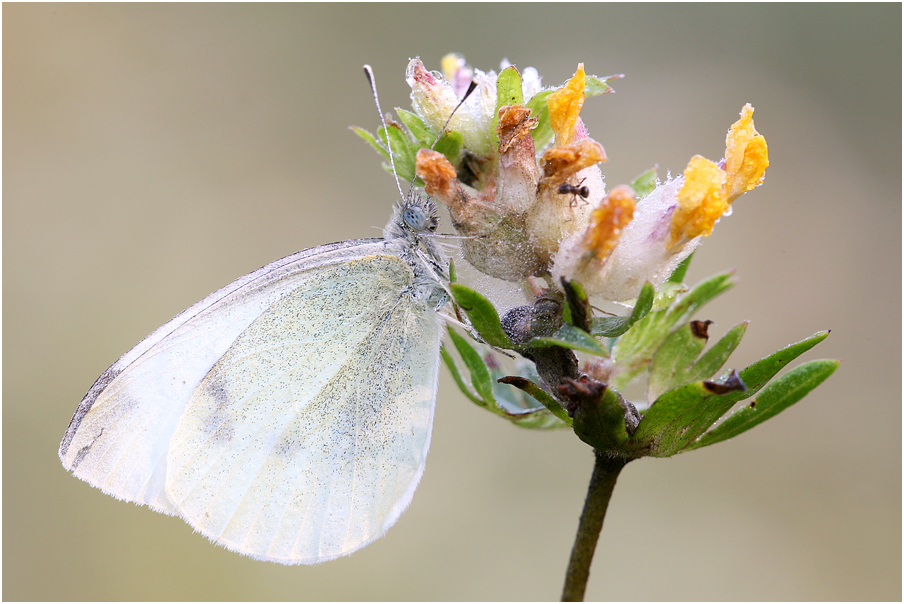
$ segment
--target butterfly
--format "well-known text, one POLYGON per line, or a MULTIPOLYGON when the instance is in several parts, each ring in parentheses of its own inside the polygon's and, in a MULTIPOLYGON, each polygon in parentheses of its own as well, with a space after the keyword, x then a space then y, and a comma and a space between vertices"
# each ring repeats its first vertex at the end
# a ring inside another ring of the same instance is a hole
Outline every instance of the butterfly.
POLYGON ((78 406, 58 450, 64 466, 73 474, 116 498, 143 504, 158 512, 179 516, 214 542, 253 558, 288 564, 315 564, 354 552, 382 536, 408 506, 424 469, 432 429, 443 321, 437 311, 446 303, 449 262, 431 236, 437 229, 437 208, 430 198, 409 193, 393 212, 381 238, 353 240, 316 247, 285 257, 244 276, 190 307, 140 342, 101 375, 78 406))

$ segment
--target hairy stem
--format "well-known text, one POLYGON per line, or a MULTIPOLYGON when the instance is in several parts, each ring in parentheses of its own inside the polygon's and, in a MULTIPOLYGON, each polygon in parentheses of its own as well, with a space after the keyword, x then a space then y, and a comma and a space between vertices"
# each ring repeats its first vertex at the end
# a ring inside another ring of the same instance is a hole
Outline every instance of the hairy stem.
POLYGON ((567 570, 561 601, 583 601, 591 564, 599 536, 602 529, 606 512, 618 475, 629 459, 610 457, 595 449, 595 463, 585 503, 567 570))

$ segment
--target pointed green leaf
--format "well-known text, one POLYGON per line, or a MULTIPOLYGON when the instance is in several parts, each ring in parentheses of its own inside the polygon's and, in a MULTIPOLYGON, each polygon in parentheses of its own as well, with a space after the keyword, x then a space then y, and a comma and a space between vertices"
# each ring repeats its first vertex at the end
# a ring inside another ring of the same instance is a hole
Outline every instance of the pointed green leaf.
POLYGON ((800 365, 766 386, 754 400, 734 413, 718 426, 706 433, 688 447, 688 450, 703 447, 735 437, 772 417, 800 400, 830 376, 841 363, 836 360, 817 360, 800 365))
POLYGON ((516 415, 512 415, 507 417, 512 423, 521 428, 539 430, 547 430, 571 427, 570 425, 562 422, 561 420, 546 409, 541 407, 541 409, 522 412, 516 415))
POLYGON ((477 404, 489 408, 495 407, 489 370, 480 355, 468 342, 465 338, 461 336, 450 327, 447 328, 449 336, 459 355, 469 372, 471 385, 482 401, 477 404))
POLYGON ((740 372, 740 378, 746 386, 746 391, 735 391, 720 395, 714 394, 701 382, 692 382, 666 392, 657 399, 644 416, 634 438, 649 443, 654 456, 671 456, 688 446, 723 416, 737 402, 754 396, 786 365, 827 337, 828 332, 819 332, 809 338, 785 348, 753 364, 740 372))
POLYGON ((526 103, 526 107, 531 110, 531 117, 538 118, 538 124, 530 133, 534 141, 535 147, 538 151, 553 139, 553 132, 551 126, 547 101, 548 97, 552 94, 553 90, 544 90, 535 95, 526 103))
POLYGON ((523 105, 522 79, 520 74, 514 66, 509 66, 501 71, 497 79, 497 95, 496 104, 492 120, 492 138, 494 145, 498 143, 498 138, 497 127, 499 123, 499 112, 502 107, 513 105, 523 105))
POLYGON ((454 165, 458 164, 460 155, 463 147, 463 136, 460 132, 453 131, 446 132, 440 137, 435 146, 434 150, 444 155, 448 161, 454 165))
POLYGON ((646 316, 650 312, 655 295, 655 291, 652 285, 646 281, 636 301, 631 314, 627 316, 596 318, 592 321, 592 332, 594 336, 611 337, 618 337, 628 331, 632 325, 646 316))
POLYGON ((566 302, 563 309, 563 320, 588 332, 590 328, 589 321, 591 311, 588 297, 581 284, 576 281, 568 281, 562 277, 561 283, 565 292, 566 302))
POLYGON ((378 142, 372 133, 360 127, 353 126, 349 128, 356 134, 367 142, 388 162, 389 160, 389 154, 385 147, 378 142))
POLYGON ((557 332, 550 337, 536 338, 531 339, 527 347, 559 346, 592 354, 597 356, 608 357, 609 353, 600 345, 598 341, 589 334, 579 328, 565 322, 557 332))
POLYGON ((649 449, 649 455, 656 457, 668 457, 678 453, 694 441, 746 394, 742 384, 735 377, 735 381, 729 381, 728 392, 720 393, 720 385, 709 382, 691 382, 668 391, 658 398, 645 414, 632 438, 639 445, 649 449))
POLYGON ((695 329, 695 323, 688 323, 673 331, 655 351, 650 364, 647 400, 654 401, 664 392, 682 384, 693 380, 687 379, 689 371, 709 339, 705 336, 705 330, 695 329))
POLYGON ((809 350, 828 336, 829 331, 821 331, 806 339, 778 351, 745 368, 740 374, 742 379, 749 389, 744 399, 755 395, 758 391, 782 369, 799 356, 809 350))
POLYGON ((674 325, 689 320, 695 311, 711 300, 735 285, 734 271, 718 274, 698 284, 672 304, 667 313, 667 319, 674 325))
POLYGON ((377 135, 379 139, 385 141, 388 132, 394 158, 396 170, 400 179, 410 181, 415 179, 415 155, 419 147, 409 139, 407 135, 398 124, 390 123, 387 128, 379 128, 377 135))
MULTIPOLYGON (((655 310, 649 313, 618 340, 612 351, 612 357, 617 360, 620 370, 613 378, 612 385, 617 389, 622 389, 638 374, 647 367, 654 352, 677 324, 687 322, 696 311, 707 302, 734 285, 733 271, 713 276, 698 284, 692 289, 673 299, 666 310, 655 310)), ((656 297, 667 301, 684 287, 680 284, 666 282, 661 288, 656 297)), ((652 307, 656 308, 659 300, 654 300, 652 307)))
POLYGON ((470 320, 473 327, 488 344, 505 349, 515 349, 514 345, 502 329, 498 313, 490 301, 476 291, 458 283, 451 283, 450 290, 456 302, 465 312, 470 320))
MULTIPOLYGON (((498 416, 506 419, 519 427, 530 429, 554 429, 564 427, 568 425, 550 411, 544 404, 540 404, 535 398, 526 393, 497 382, 503 375, 500 369, 492 359, 492 352, 484 359, 479 349, 488 347, 480 344, 474 345, 449 327, 449 336, 470 374, 470 382, 463 377, 458 365, 446 347, 441 348, 441 355, 460 389, 472 402, 498 416)), ((552 399, 552 408, 567 417, 567 413, 552 399)), ((529 382, 526 378, 512 378, 529 382)), ((539 395, 549 397, 545 392, 539 395)))
POLYGON ((429 147, 437 136, 428 129, 428 128, 421 118, 415 114, 409 111, 397 107, 396 111, 399 118, 408 129, 412 136, 417 141, 424 147, 429 147))
POLYGON ((466 383, 461 374, 458 366, 451 354, 447 351, 446 346, 441 346, 440 353, 454 380, 463 394, 473 402, 480 406, 485 407, 485 402, 473 393, 468 383, 466 383))
POLYGON ((584 94, 585 98, 588 98, 614 92, 614 90, 606 83, 610 80, 623 78, 623 74, 618 74, 604 77, 592 76, 586 76, 585 81, 585 87, 584 94))
POLYGON ((651 193, 656 188, 657 174, 657 167, 656 166, 638 175, 629 185, 634 191, 638 200, 642 199, 651 193))
POLYGON ((689 370, 684 381, 692 381, 712 378, 724 364, 740 342, 746 330, 748 323, 746 321, 736 326, 700 357, 698 361, 689 370))
POLYGON ((449 261, 449 279, 451 283, 455 283, 457 280, 456 270, 455 266, 454 259, 450 258, 449 261))
POLYGON ((672 273, 668 280, 669 282, 676 283, 682 283, 685 277, 694 253, 693 251, 692 253, 679 263, 672 273))
POLYGON ((523 391, 535 399, 559 419, 568 425, 572 425, 572 420, 558 401, 532 381, 528 379, 518 376, 507 376, 498 379, 498 382, 510 385, 523 391))

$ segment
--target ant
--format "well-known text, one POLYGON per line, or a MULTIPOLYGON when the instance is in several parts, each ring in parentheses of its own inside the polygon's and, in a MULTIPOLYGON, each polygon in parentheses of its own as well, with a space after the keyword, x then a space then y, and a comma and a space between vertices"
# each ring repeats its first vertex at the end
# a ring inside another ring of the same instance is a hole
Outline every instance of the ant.
POLYGON ((580 197, 584 203, 588 203, 586 200, 590 193, 588 186, 581 186, 585 179, 584 177, 576 186, 566 182, 560 185, 557 191, 560 194, 572 194, 571 207, 575 207, 577 202, 577 198, 580 197))

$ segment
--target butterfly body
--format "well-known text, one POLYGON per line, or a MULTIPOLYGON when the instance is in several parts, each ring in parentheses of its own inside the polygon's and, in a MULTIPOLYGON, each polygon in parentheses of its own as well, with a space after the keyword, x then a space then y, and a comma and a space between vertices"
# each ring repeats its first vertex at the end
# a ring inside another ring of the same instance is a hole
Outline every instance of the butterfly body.
POLYGON ((101 375, 76 410, 59 450, 65 468, 113 496, 184 518, 194 528, 225 547, 256 558, 290 564, 317 563, 348 554, 379 538, 406 508, 423 471, 432 428, 442 323, 436 311, 447 299, 442 281, 448 278, 448 261, 428 236, 436 229, 435 207, 430 199, 410 195, 395 211, 381 239, 352 240, 304 250, 252 272, 197 303, 151 334, 101 375))

